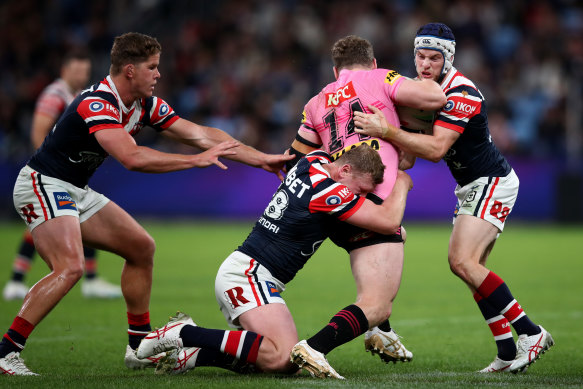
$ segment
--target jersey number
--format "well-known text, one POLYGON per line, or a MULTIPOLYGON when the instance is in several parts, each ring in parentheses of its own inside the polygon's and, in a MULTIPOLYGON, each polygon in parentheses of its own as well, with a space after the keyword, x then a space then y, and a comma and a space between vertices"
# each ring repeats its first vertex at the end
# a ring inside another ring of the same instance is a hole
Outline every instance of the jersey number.
POLYGON ((355 132, 354 121, 354 112, 356 111, 365 112, 363 107, 359 99, 356 99, 350 102, 350 120, 346 123, 345 132, 345 137, 339 137, 336 113, 334 109, 329 112, 323 119, 324 123, 329 127, 330 133, 329 150, 330 154, 336 153, 344 148, 346 138, 356 135, 359 137, 359 141, 370 138, 368 136, 362 135, 355 132))

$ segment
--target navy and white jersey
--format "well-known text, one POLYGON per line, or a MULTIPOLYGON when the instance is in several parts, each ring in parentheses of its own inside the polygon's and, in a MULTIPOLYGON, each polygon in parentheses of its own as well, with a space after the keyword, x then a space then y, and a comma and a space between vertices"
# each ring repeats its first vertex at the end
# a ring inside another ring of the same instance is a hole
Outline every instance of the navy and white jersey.
POLYGON ((331 162, 330 155, 318 149, 304 157, 289 172, 244 243, 237 249, 256 260, 270 271, 273 276, 284 283, 289 282, 329 235, 324 223, 331 218, 346 220, 361 207, 365 199, 353 193, 345 186, 331 179, 330 175, 322 166, 331 162))
POLYGON ((109 154, 100 146, 95 137, 95 132, 107 129, 122 128, 134 137, 145 125, 150 126, 159 131, 167 128, 179 118, 172 109, 165 101, 154 96, 136 100, 131 107, 125 107, 113 82, 109 76, 102 81, 81 92, 67 108, 41 146, 28 162, 28 166, 41 173, 68 182, 79 187, 86 186, 90 177, 109 154))
POLYGON ((507 176, 511 170, 509 163, 493 143, 489 132, 485 99, 474 83, 453 67, 441 84, 447 98, 447 103, 437 114, 435 125, 443 127, 459 132, 460 136, 443 158, 447 164, 454 178, 459 185, 463 186, 481 177, 507 176))

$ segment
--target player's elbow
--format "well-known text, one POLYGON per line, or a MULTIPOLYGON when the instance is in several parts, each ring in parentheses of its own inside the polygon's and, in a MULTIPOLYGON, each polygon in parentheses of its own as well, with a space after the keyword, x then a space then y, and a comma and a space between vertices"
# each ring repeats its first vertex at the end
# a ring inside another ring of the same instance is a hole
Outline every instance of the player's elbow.
POLYGON ((122 166, 128 170, 133 171, 143 171, 144 167, 144 163, 143 159, 136 157, 138 156, 132 155, 128 155, 118 159, 118 160, 122 165, 122 166))

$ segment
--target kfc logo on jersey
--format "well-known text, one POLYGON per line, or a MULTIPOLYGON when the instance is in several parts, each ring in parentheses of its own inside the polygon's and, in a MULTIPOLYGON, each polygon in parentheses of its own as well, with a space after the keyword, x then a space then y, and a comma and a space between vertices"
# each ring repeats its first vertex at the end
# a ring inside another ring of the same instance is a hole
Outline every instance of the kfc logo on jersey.
POLYGON ((101 102, 95 101, 89 104, 89 109, 93 112, 98 112, 104 109, 104 104, 101 102))
POLYGON ((340 88, 334 93, 326 93, 326 108, 335 107, 341 103, 354 97, 356 97, 356 93, 353 87, 352 82, 350 82, 344 86, 340 88))

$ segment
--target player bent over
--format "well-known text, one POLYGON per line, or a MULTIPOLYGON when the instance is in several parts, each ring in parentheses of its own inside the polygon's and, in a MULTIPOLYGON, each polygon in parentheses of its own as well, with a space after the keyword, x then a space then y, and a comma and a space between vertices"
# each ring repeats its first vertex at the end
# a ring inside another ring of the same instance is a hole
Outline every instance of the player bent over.
MULTIPOLYGON (((383 179, 384 166, 378 153, 367 145, 362 145, 347 152, 332 163, 329 154, 318 150, 309 154, 290 170, 245 242, 223 262, 216 277, 215 294, 221 309, 230 325, 241 331, 226 331, 197 327, 187 316, 179 315, 162 328, 147 335, 138 347, 137 356, 143 358, 169 350, 174 350, 158 364, 158 370, 173 373, 179 373, 201 366, 213 365, 233 369, 232 361, 237 360, 240 364, 252 364, 258 371, 292 373, 302 366, 314 376, 344 379, 328 363, 324 355, 305 345, 301 356, 290 360, 290 351, 299 341, 294 321, 281 295, 286 285, 304 265, 329 235, 327 224, 335 219, 385 234, 397 232, 403 216, 407 194, 412 186, 410 176, 400 171, 391 195, 381 206, 361 196, 372 191, 383 179)), ((370 327, 365 315, 351 306, 344 309, 346 319, 352 325, 339 327, 337 336, 346 342, 353 338, 354 332, 363 333, 370 327)))

